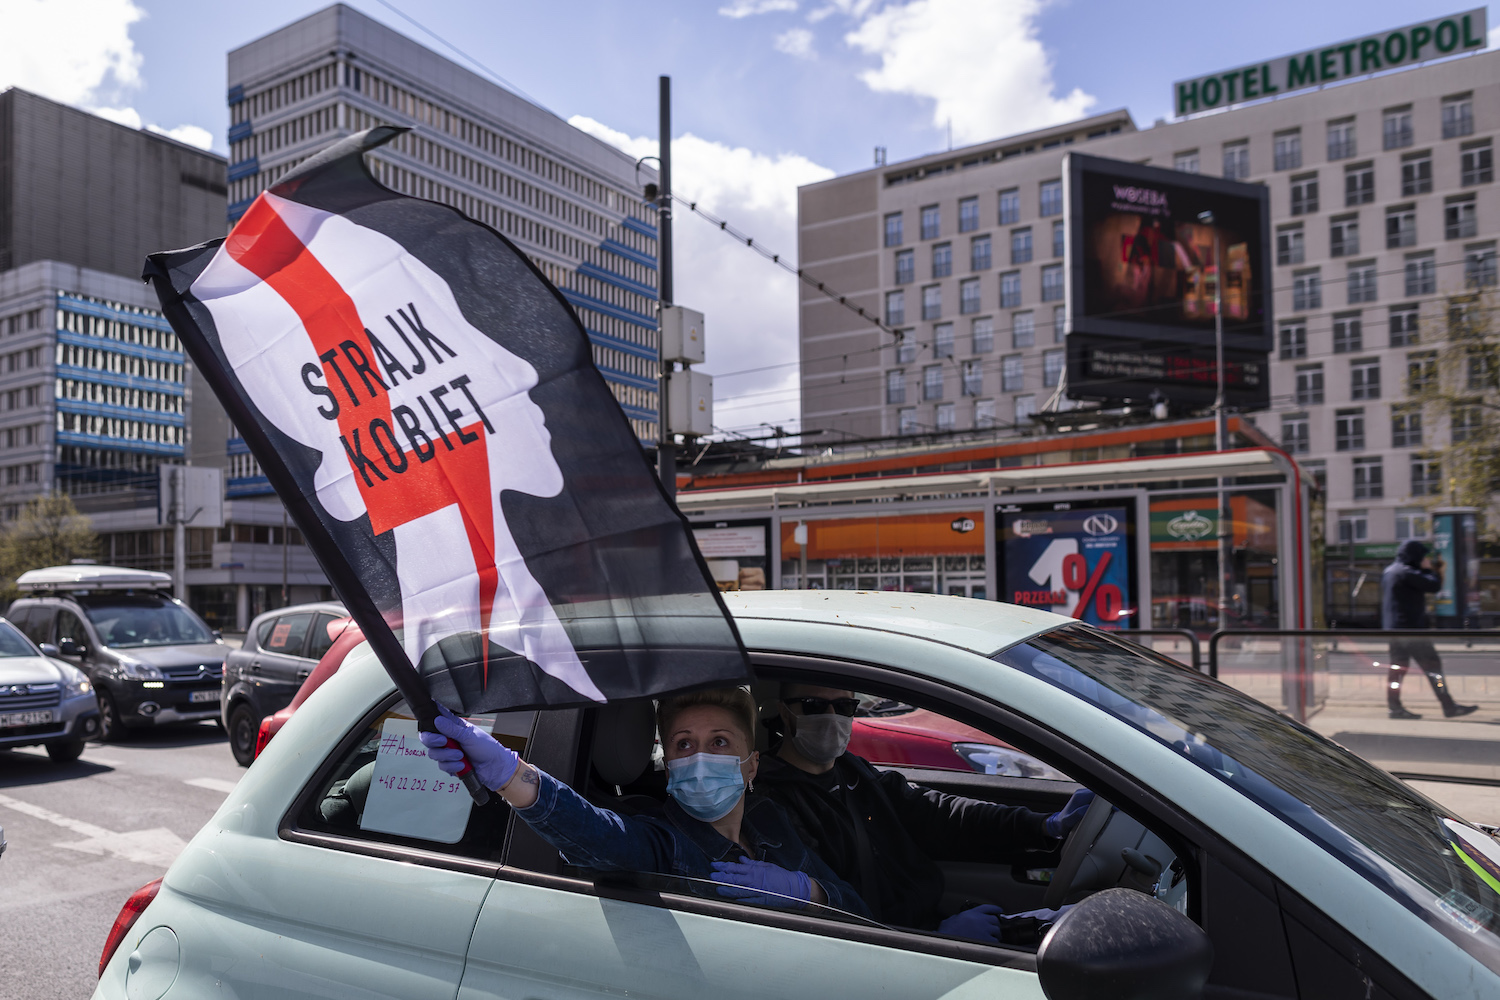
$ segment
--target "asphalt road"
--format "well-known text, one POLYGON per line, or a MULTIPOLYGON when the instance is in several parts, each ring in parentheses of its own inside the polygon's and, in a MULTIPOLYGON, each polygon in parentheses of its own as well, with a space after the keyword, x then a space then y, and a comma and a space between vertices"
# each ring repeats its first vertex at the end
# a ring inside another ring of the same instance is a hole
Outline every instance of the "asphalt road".
POLYGON ((124 744, 90 744, 78 762, 55 766, 40 748, 0 752, 0 821, 9 845, 0 861, 0 999, 88 998, 96 985, 99 956, 113 920, 130 894, 165 871, 182 847, 212 815, 244 772, 232 758, 225 737, 210 722, 145 733, 124 744))

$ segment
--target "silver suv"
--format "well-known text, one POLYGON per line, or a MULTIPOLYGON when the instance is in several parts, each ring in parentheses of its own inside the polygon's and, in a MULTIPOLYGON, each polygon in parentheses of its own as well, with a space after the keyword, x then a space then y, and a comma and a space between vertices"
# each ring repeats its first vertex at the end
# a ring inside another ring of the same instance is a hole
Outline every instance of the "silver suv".
MULTIPOLYGON (((52 760, 61 763, 73 761, 82 753, 86 740, 99 732, 99 714, 90 680, 72 665, 48 657, 9 622, 0 618, 0 749, 39 744, 44 746, 52 760)), ((0 835, 0 851, 3 851, 3 835, 0 835)))

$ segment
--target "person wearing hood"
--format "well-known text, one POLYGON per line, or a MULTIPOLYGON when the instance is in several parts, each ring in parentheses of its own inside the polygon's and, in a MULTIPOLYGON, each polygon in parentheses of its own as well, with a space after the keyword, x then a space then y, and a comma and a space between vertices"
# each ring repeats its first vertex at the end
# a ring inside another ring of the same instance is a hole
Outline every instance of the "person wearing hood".
POLYGON ((854 886, 880 922, 991 942, 1011 940, 1011 934, 1056 919, 1052 910, 1008 915, 995 905, 976 905, 944 919, 939 907, 945 888, 944 875, 935 860, 1021 862, 1028 851, 1052 851, 1077 824, 1095 796, 1085 788, 1075 792, 1061 811, 1050 814, 947 794, 910 783, 897 770, 878 771, 865 759, 847 751, 858 701, 851 691, 792 684, 783 685, 778 709, 782 731, 781 745, 761 764, 759 785, 763 795, 786 809, 803 840, 842 878, 854 886))
MULTIPOLYGON (((1442 585, 1441 573, 1433 568, 1424 543, 1410 538, 1399 546, 1395 560, 1384 570, 1382 577, 1382 628, 1389 630, 1430 628, 1426 605, 1426 595, 1438 592, 1442 585)), ((1401 683, 1413 660, 1425 672, 1446 718, 1462 716, 1474 712, 1478 705, 1456 705, 1447 688, 1439 656, 1431 640, 1415 639, 1394 639, 1390 645, 1390 662, 1388 672, 1388 710, 1391 719, 1418 719, 1420 715, 1405 708, 1401 701, 1401 683)))

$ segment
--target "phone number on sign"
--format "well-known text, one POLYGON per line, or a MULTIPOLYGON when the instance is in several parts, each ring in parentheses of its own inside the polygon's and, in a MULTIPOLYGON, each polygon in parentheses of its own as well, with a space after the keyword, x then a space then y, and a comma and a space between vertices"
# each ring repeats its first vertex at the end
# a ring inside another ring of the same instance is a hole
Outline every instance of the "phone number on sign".
POLYGON ((459 791, 463 787, 461 783, 430 779, 391 775, 375 777, 374 781, 389 790, 422 792, 451 793, 459 791))

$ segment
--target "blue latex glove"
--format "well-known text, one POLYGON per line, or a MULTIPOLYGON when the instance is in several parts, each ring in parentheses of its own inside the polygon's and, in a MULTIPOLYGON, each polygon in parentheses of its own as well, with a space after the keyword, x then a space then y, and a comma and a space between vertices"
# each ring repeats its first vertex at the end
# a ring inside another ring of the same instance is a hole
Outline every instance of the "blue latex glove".
POLYGON ((1055 838, 1063 838, 1076 827, 1095 798, 1095 794, 1087 788, 1079 790, 1072 795, 1062 810, 1048 817, 1044 822, 1044 828, 1047 834, 1055 838))
POLYGON ((447 774, 457 775, 465 769, 465 757, 481 783, 489 789, 498 790, 510 781, 519 766, 518 755, 470 723, 453 715, 446 707, 439 705, 439 715, 434 722, 439 733, 420 732, 419 736, 431 759, 447 774))
POLYGON ((798 903, 804 904, 811 901, 812 882, 808 875, 800 871, 791 871, 768 862, 747 859, 735 862, 713 862, 711 879, 722 884, 718 891, 723 896, 756 904, 788 908, 801 908, 798 903))
POLYGON ((992 904, 984 904, 960 912, 942 921, 938 928, 939 933, 989 943, 998 943, 1000 922, 1003 912, 1001 908, 992 904))

